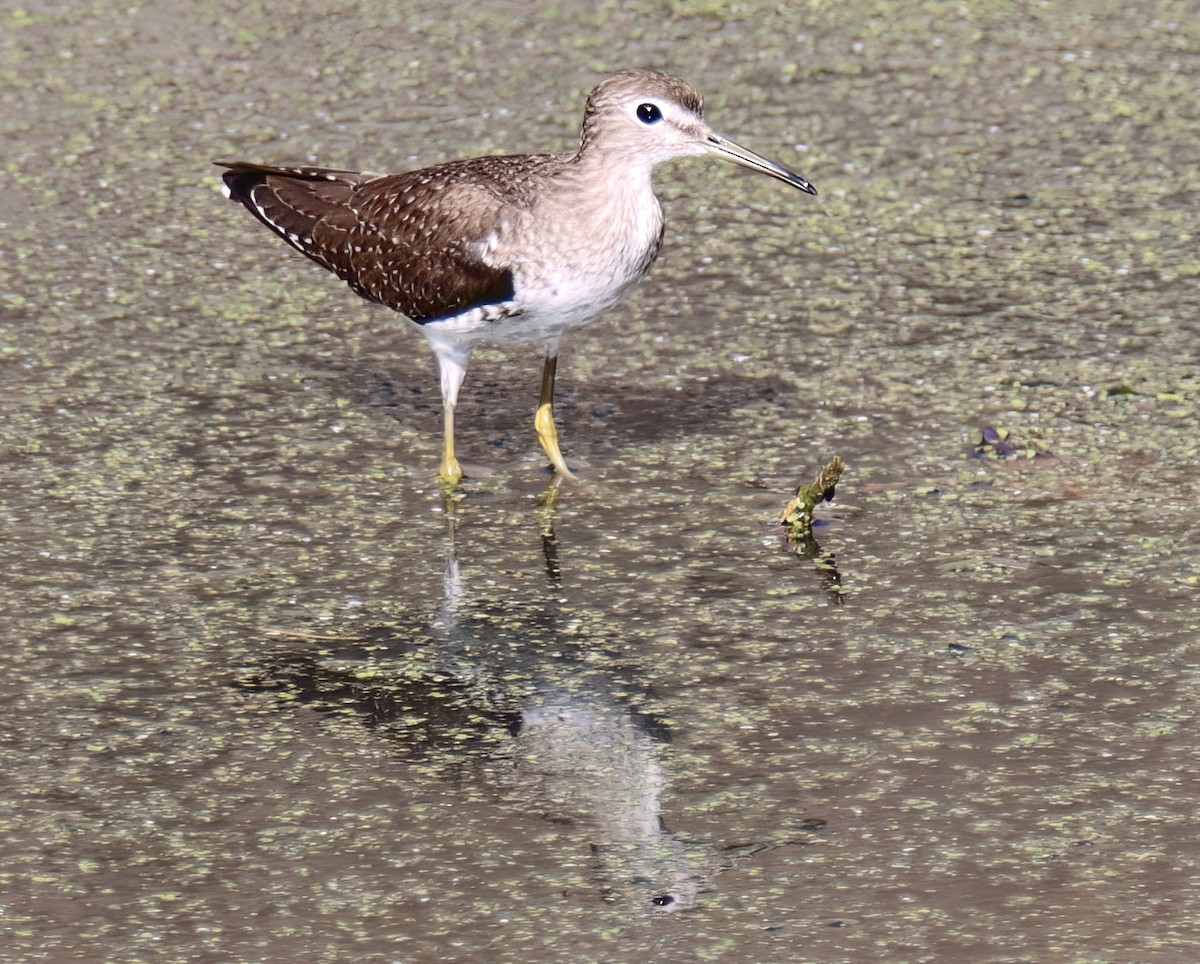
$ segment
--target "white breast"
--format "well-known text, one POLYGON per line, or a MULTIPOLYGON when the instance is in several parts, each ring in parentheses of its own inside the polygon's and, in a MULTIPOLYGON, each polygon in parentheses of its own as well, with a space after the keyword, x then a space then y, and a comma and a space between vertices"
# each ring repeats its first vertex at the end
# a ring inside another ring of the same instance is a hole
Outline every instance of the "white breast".
POLYGON ((549 191, 535 207, 518 215, 503 236, 497 238, 489 258, 513 265, 516 316, 506 319, 491 336, 504 340, 544 340, 591 321, 624 298, 650 269, 660 246, 663 223, 661 208, 652 188, 648 171, 628 170, 616 184, 603 184, 604 190, 581 189, 580 180, 564 180, 560 190, 549 191))

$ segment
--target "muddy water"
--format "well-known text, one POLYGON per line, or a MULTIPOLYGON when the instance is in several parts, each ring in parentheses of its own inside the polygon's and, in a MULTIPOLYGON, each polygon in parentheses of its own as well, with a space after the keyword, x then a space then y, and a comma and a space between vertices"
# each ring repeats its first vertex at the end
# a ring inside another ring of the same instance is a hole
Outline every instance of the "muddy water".
POLYGON ((444 4, 309 5, 292 17, 260 5, 34 5, 0 11, 0 281, 4 614, 0 934, 6 960, 211 960, 1192 960, 1198 947, 1197 589, 1197 106, 1200 34, 1189 4, 900 5, 851 2, 800 8, 671 4, 480 5, 447 18, 444 4), (462 154, 569 146, 585 92, 604 71, 636 63, 673 68, 706 90, 713 126, 813 178, 820 200, 699 160, 660 172, 669 225, 664 259, 631 303, 567 343, 560 372, 563 448, 584 477, 549 515, 534 504, 546 480, 529 424, 539 360, 517 349, 479 352, 460 409, 460 452, 474 478, 449 514, 434 483, 440 416, 432 363, 418 340, 284 249, 218 195, 209 161, 220 156, 395 170, 462 154), (834 568, 786 551, 774 520, 787 498, 836 452, 849 467, 815 534, 834 568))

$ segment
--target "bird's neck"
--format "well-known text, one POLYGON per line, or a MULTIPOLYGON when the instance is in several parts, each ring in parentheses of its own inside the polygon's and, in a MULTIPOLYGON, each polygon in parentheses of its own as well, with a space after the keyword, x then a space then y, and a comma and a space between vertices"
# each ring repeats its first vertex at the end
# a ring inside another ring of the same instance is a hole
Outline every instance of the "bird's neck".
POLYGON ((606 149, 601 145, 585 143, 577 153, 570 158, 566 170, 583 184, 598 192, 615 193, 620 190, 652 191, 652 174, 655 162, 649 155, 638 152, 606 149))
POLYGON ((619 300, 651 266, 661 243, 663 222, 662 211, 652 189, 650 164, 631 163, 628 155, 614 156, 587 150, 567 160, 543 185, 526 224, 536 225, 537 259, 543 266, 533 269, 534 273, 588 279, 588 302, 598 309, 619 300))
POLYGON ((656 234, 662 222, 661 208, 653 190, 652 177, 653 163, 642 155, 605 151, 591 144, 572 157, 559 176, 560 202, 569 204, 581 219, 594 218, 615 227, 622 226, 637 234, 656 234))

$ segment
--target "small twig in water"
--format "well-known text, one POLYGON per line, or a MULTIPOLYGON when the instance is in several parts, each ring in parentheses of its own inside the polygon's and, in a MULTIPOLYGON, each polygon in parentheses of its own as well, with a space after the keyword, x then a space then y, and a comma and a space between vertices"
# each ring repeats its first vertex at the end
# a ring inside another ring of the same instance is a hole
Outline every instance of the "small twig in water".
POLYGON ((790 545, 796 546, 811 538, 814 511, 819 504, 833 499, 836 486, 845 467, 843 459, 836 454, 810 484, 798 488, 794 497, 787 504, 780 519, 781 523, 786 529, 787 538, 790 545))

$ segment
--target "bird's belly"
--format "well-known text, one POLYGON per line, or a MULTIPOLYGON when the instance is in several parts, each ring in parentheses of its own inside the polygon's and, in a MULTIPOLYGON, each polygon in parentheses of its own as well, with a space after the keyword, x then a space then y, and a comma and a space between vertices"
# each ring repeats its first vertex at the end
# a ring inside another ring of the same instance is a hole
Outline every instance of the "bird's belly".
POLYGON ((519 281, 515 288, 515 302, 521 314, 509 320, 519 324, 528 323, 537 326, 560 328, 565 331, 589 323, 624 299, 638 283, 645 271, 601 272, 565 271, 561 273, 550 272, 519 281))
POLYGON ((555 340, 571 330, 586 325, 617 304, 632 290, 645 271, 616 274, 610 272, 588 273, 576 271, 533 273, 514 282, 514 299, 501 305, 482 306, 420 326, 425 335, 435 341, 452 340, 465 349, 480 343, 543 342, 555 340))

